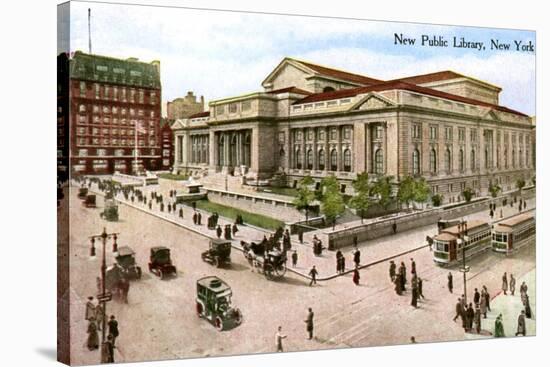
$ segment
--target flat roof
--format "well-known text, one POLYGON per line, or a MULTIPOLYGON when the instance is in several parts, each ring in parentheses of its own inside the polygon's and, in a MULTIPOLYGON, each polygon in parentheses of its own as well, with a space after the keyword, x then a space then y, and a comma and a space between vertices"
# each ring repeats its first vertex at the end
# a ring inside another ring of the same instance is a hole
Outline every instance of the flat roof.
MULTIPOLYGON (((489 226, 487 222, 486 221, 478 220, 469 220, 471 221, 466 221, 467 226, 467 230, 470 231, 483 226, 489 226)), ((445 229, 440 233, 447 233, 453 235, 458 236, 459 232, 458 225, 447 228, 445 229)))
POLYGON ((515 226, 524 222, 527 221, 534 219, 534 217, 533 213, 523 213, 514 216, 499 223, 500 226, 511 227, 515 226))

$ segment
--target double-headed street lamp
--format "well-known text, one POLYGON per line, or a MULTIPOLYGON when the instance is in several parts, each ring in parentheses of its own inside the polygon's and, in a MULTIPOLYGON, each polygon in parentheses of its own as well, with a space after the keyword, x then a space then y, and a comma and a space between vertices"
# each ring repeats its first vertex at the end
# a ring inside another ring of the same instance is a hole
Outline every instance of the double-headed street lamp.
POLYGON ((458 226, 458 234, 461 242, 462 250, 462 266, 459 270, 463 273, 464 291, 464 301, 467 305, 467 274, 471 268, 468 266, 466 266, 466 243, 469 239, 467 235, 467 222, 462 219, 458 226))
POLYGON ((102 254, 101 277, 101 293, 96 296, 101 306, 101 310, 103 314, 102 323, 102 354, 104 347, 105 341, 106 319, 107 315, 106 308, 106 303, 112 299, 112 294, 106 292, 105 284, 106 272, 106 243, 108 239, 113 239, 113 244, 112 251, 115 252, 118 250, 117 240, 118 236, 118 233, 107 233, 104 227, 102 234, 90 236, 91 245, 90 252, 91 258, 96 256, 95 240, 101 240, 102 246, 102 254))

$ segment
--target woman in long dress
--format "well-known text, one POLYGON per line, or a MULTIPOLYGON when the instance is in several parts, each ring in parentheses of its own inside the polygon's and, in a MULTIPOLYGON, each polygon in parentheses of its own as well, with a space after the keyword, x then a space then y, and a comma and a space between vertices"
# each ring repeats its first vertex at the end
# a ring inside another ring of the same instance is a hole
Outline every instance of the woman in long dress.
POLYGON ((502 320, 502 314, 501 314, 496 318, 495 323, 494 337, 505 337, 503 325, 502 320))
POLYGON ((99 345, 99 339, 96 322, 95 323, 95 318, 91 318, 89 321, 87 332, 88 333, 87 346, 90 351, 97 349, 98 349, 99 345))
POLYGON ((359 271, 357 267, 357 265, 354 270, 353 277, 353 282, 355 285, 359 285, 359 281, 360 277, 359 271))

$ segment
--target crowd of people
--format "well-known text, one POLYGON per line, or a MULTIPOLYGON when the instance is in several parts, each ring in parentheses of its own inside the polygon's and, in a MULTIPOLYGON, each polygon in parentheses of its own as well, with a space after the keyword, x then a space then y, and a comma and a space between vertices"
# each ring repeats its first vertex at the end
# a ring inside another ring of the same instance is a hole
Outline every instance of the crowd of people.
POLYGON ((100 302, 96 304, 94 301, 94 297, 89 296, 85 308, 85 319, 88 323, 87 330, 88 337, 86 343, 88 350, 93 351, 99 349, 100 345, 99 336, 99 331, 102 331, 103 322, 106 321, 106 329, 107 338, 101 346, 101 363, 114 363, 114 352, 116 339, 119 335, 119 331, 118 322, 115 316, 111 315, 108 321, 105 320, 105 312, 104 308, 100 302))

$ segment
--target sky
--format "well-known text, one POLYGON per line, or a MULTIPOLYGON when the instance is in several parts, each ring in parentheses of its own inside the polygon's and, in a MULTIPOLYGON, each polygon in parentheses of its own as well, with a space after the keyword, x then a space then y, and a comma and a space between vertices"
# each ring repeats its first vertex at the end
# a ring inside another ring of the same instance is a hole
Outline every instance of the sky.
POLYGON ((451 70, 477 78, 501 87, 500 104, 530 115, 535 115, 535 51, 517 51, 513 41, 536 45, 535 32, 528 31, 360 20, 203 10, 78 2, 71 2, 71 17, 70 50, 88 52, 88 28, 87 11, 91 8, 92 53, 122 58, 136 57, 145 62, 160 60, 163 102, 184 96, 191 91, 209 101, 262 90, 261 83, 283 58, 287 56, 384 80, 444 70, 451 70), (446 39, 449 47, 425 46, 420 45, 422 35, 446 39), (485 43, 485 50, 452 47, 454 39, 485 43), (395 34, 418 39, 414 45, 395 44, 395 34), (510 50, 491 50, 491 39, 510 44, 510 50))

